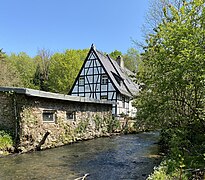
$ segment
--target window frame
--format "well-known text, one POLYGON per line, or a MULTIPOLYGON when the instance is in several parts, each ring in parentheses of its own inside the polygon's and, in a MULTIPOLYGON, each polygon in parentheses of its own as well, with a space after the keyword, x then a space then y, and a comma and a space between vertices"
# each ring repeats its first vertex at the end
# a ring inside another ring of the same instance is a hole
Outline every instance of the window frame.
POLYGON ((126 99, 123 95, 122 98, 122 107, 125 108, 126 108, 125 102, 126 104, 126 99))
POLYGON ((101 95, 100 98, 102 101, 107 101, 108 99, 108 95, 101 95))
POLYGON ((101 79, 101 84, 103 85, 107 85, 108 83, 108 76, 106 74, 102 74, 101 79))
POLYGON ((80 76, 79 79, 79 86, 84 86, 85 84, 85 77, 84 76, 80 76))
POLYGON ((55 123, 56 121, 56 111, 54 110, 43 110, 42 115, 43 124, 44 123, 55 123), (46 116, 45 118, 46 113, 48 117, 49 114, 52 115, 52 120, 45 120, 46 116))
POLYGON ((66 111, 66 121, 75 121, 76 119, 76 112, 74 111, 66 111), (72 115, 72 118, 69 117, 72 115))

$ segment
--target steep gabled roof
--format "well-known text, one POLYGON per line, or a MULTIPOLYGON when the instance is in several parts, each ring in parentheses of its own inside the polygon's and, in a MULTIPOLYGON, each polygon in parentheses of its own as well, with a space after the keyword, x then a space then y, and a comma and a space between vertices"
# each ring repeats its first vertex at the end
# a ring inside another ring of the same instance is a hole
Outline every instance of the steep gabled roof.
POLYGON ((92 45, 90 50, 80 71, 69 93, 70 94, 72 94, 72 91, 85 65, 86 61, 92 52, 96 55, 98 59, 104 68, 105 72, 107 72, 108 75, 117 91, 118 91, 122 94, 129 97, 133 97, 135 95, 139 92, 139 86, 133 82, 133 81, 130 76, 135 76, 135 74, 126 68, 121 68, 118 63, 109 56, 107 55, 105 55, 101 52, 95 49, 96 48, 92 45))
POLYGON ((127 96, 132 97, 138 93, 139 92, 139 88, 137 84, 134 83, 130 76, 135 76, 135 74, 126 68, 125 67, 123 68, 119 66, 119 64, 108 55, 106 57, 104 54, 92 47, 91 47, 95 53, 98 57, 100 61, 106 70, 106 71, 114 84, 114 85, 120 93, 127 96), (122 80, 120 84, 118 80, 122 80))

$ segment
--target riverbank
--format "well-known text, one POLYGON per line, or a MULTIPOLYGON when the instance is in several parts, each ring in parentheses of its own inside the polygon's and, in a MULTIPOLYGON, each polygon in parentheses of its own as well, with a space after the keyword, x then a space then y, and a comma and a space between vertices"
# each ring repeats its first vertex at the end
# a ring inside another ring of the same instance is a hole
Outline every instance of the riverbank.
POLYGON ((155 168, 155 170, 152 175, 149 176, 148 180, 161 180, 168 179, 173 180, 171 179, 188 180, 192 179, 199 180, 205 180, 205 165, 204 142, 205 138, 204 134, 194 134, 194 136, 190 133, 189 133, 172 128, 172 129, 161 130, 160 144, 162 151, 166 155, 159 166, 155 168), (193 139, 189 138, 193 136, 193 139))
POLYGON ((0 156, 6 155, 14 153, 23 153, 53 148, 81 141, 84 141, 101 137, 108 137, 117 135, 122 134, 134 134, 146 131, 145 126, 139 126, 139 124, 136 120, 124 119, 117 120, 117 119, 110 117, 106 117, 102 118, 96 115, 93 119, 89 119, 73 122, 73 124, 69 123, 71 122, 63 123, 59 120, 58 124, 51 124, 44 130, 44 134, 40 133, 42 132, 37 130, 40 128, 35 125, 31 121, 29 127, 25 126, 22 130, 22 134, 24 134, 24 140, 23 138, 20 144, 15 142, 14 138, 10 135, 13 134, 2 130, 2 137, 0 132, 0 156))
POLYGON ((1 180, 11 179, 15 177, 16 180, 39 179, 65 179, 72 180, 83 176, 88 173, 88 180, 104 180, 127 179, 138 179, 145 180, 152 171, 153 173, 153 168, 159 164, 161 160, 155 156, 158 152, 158 145, 157 145, 159 134, 151 132, 148 133, 143 133, 128 135, 122 135, 100 138, 82 142, 51 149, 44 151, 37 151, 30 153, 26 153, 16 156, 7 156, 3 158, 0 158, 0 166, 2 167, 0 173, 1 180))

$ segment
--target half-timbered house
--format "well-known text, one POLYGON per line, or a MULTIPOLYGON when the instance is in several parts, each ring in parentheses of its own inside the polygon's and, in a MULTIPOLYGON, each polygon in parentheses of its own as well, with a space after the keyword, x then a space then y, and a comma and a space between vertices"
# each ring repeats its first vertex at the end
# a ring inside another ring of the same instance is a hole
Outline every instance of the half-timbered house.
POLYGON ((119 56, 116 61, 112 59, 109 55, 105 55, 101 52, 97 50, 94 45, 92 45, 89 52, 79 73, 73 85, 69 94, 76 96, 80 96, 92 98, 96 99, 112 101, 114 102, 112 110, 113 115, 118 116, 123 114, 128 115, 132 117, 136 115, 136 109, 132 105, 132 100, 134 96, 139 90, 138 86, 133 82, 130 76, 135 75, 131 71, 124 67, 124 63, 123 58, 119 56))

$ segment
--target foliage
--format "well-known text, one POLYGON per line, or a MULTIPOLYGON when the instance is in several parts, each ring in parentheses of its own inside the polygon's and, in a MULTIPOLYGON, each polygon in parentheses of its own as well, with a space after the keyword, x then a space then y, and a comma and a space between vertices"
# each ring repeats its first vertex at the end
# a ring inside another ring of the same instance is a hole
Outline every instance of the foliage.
POLYGON ((143 32, 145 37, 146 37, 150 34, 153 34, 156 27, 162 22, 165 17, 165 15, 163 9, 169 7, 170 4, 176 8, 177 10, 180 9, 183 4, 183 1, 185 0, 149 0, 149 4, 148 11, 146 14, 145 19, 145 23, 143 25, 143 32))
POLYGON ((52 57, 50 61, 49 72, 49 76, 48 85, 51 91, 53 92, 57 92, 67 94, 71 88, 78 73, 80 69, 87 54, 88 50, 86 49, 82 50, 66 50, 66 52, 64 53, 55 53, 52 57))
POLYGON ((5 131, 1 130, 0 131, 0 150, 7 150, 7 149, 12 147, 13 143, 12 137, 7 133, 5 131))
POLYGON ((182 174, 181 173, 180 169, 173 164, 177 164, 175 162, 169 159, 167 160, 162 161, 160 165, 154 169, 153 175, 152 173, 147 179, 148 180, 165 180, 178 179, 180 178, 182 180, 188 180, 187 176, 186 176, 187 174, 186 173, 182 174), (168 168, 170 165, 173 166, 174 169, 170 174, 168 168))
POLYGON ((163 142, 169 150, 169 154, 172 162, 176 162, 176 166, 180 168, 182 160, 185 168, 199 168, 204 167, 205 163, 202 158, 205 151, 205 146, 204 142, 205 138, 205 66, 205 40, 205 10, 204 1, 200 0, 191 0, 183 3, 179 9, 172 6, 164 8, 164 20, 155 29, 155 33, 152 34, 147 41, 147 45, 143 54, 142 59, 143 68, 141 68, 138 74, 138 80, 141 85, 141 91, 135 102, 138 109, 138 119, 142 119, 142 121, 152 125, 163 129, 163 142))
POLYGON ((122 56, 124 60, 124 64, 126 68, 133 72, 135 72, 136 71, 138 66, 141 61, 139 52, 135 49, 133 48, 129 48, 125 54, 121 54, 123 53, 117 50, 114 51, 109 54, 112 59, 116 60, 118 56, 122 56))
POLYGON ((49 72, 50 60, 52 56, 52 54, 49 50, 43 49, 42 49, 38 51, 38 55, 34 58, 35 64, 37 64, 34 76, 33 77, 33 82, 36 87, 40 90, 49 91, 48 82, 49 76, 49 72))
POLYGON ((29 57, 26 53, 22 52, 18 54, 16 54, 12 53, 11 55, 6 57, 6 59, 17 72, 18 72, 21 83, 23 87, 32 88, 34 88, 32 81, 34 74, 36 66, 32 58, 29 57))
POLYGON ((75 129, 76 133, 85 133, 88 127, 89 123, 89 119, 84 119, 86 120, 81 120, 78 124, 77 128, 75 129))
POLYGON ((114 132, 120 127, 119 120, 118 120, 115 118, 111 116, 107 117, 104 117, 104 121, 106 124, 108 133, 110 133, 114 132))
POLYGON ((117 50, 114 51, 109 54, 112 59, 115 60, 116 60, 118 56, 122 56, 122 52, 121 52, 117 50))
POLYGON ((199 22, 198 7, 192 3, 183 7, 179 13, 171 6, 172 14, 172 20, 166 19, 164 23, 159 25, 157 34, 151 36, 143 56, 144 69, 139 73, 138 80, 140 80, 142 85, 142 89, 138 104, 140 115, 144 118, 148 118, 151 120, 155 120, 168 126, 170 125, 178 126, 183 123, 189 124, 198 120, 203 122, 204 114, 203 110, 204 106, 203 96, 204 98, 205 80, 204 71, 205 67, 204 58, 204 41, 202 41, 205 32, 203 28, 204 24, 202 20, 199 22), (189 10, 191 4, 193 9, 194 10, 189 10), (186 6, 186 10, 182 10, 185 8, 186 6), (151 112, 151 118, 149 112, 151 112))
POLYGON ((140 55, 138 51, 137 50, 133 48, 130 48, 128 49, 126 55, 125 53, 123 57, 124 59, 125 67, 132 71, 133 72, 135 72, 137 70, 138 66, 141 61, 140 55))
POLYGON ((20 79, 20 75, 17 70, 12 64, 12 63, 7 60, 8 55, 7 57, 5 54, 2 50, 1 48, 0 51, 0 86, 21 86, 22 84, 20 79))
POLYGON ((3 51, 3 49, 0 49, 0 60, 4 58, 4 54, 5 54, 3 51))

